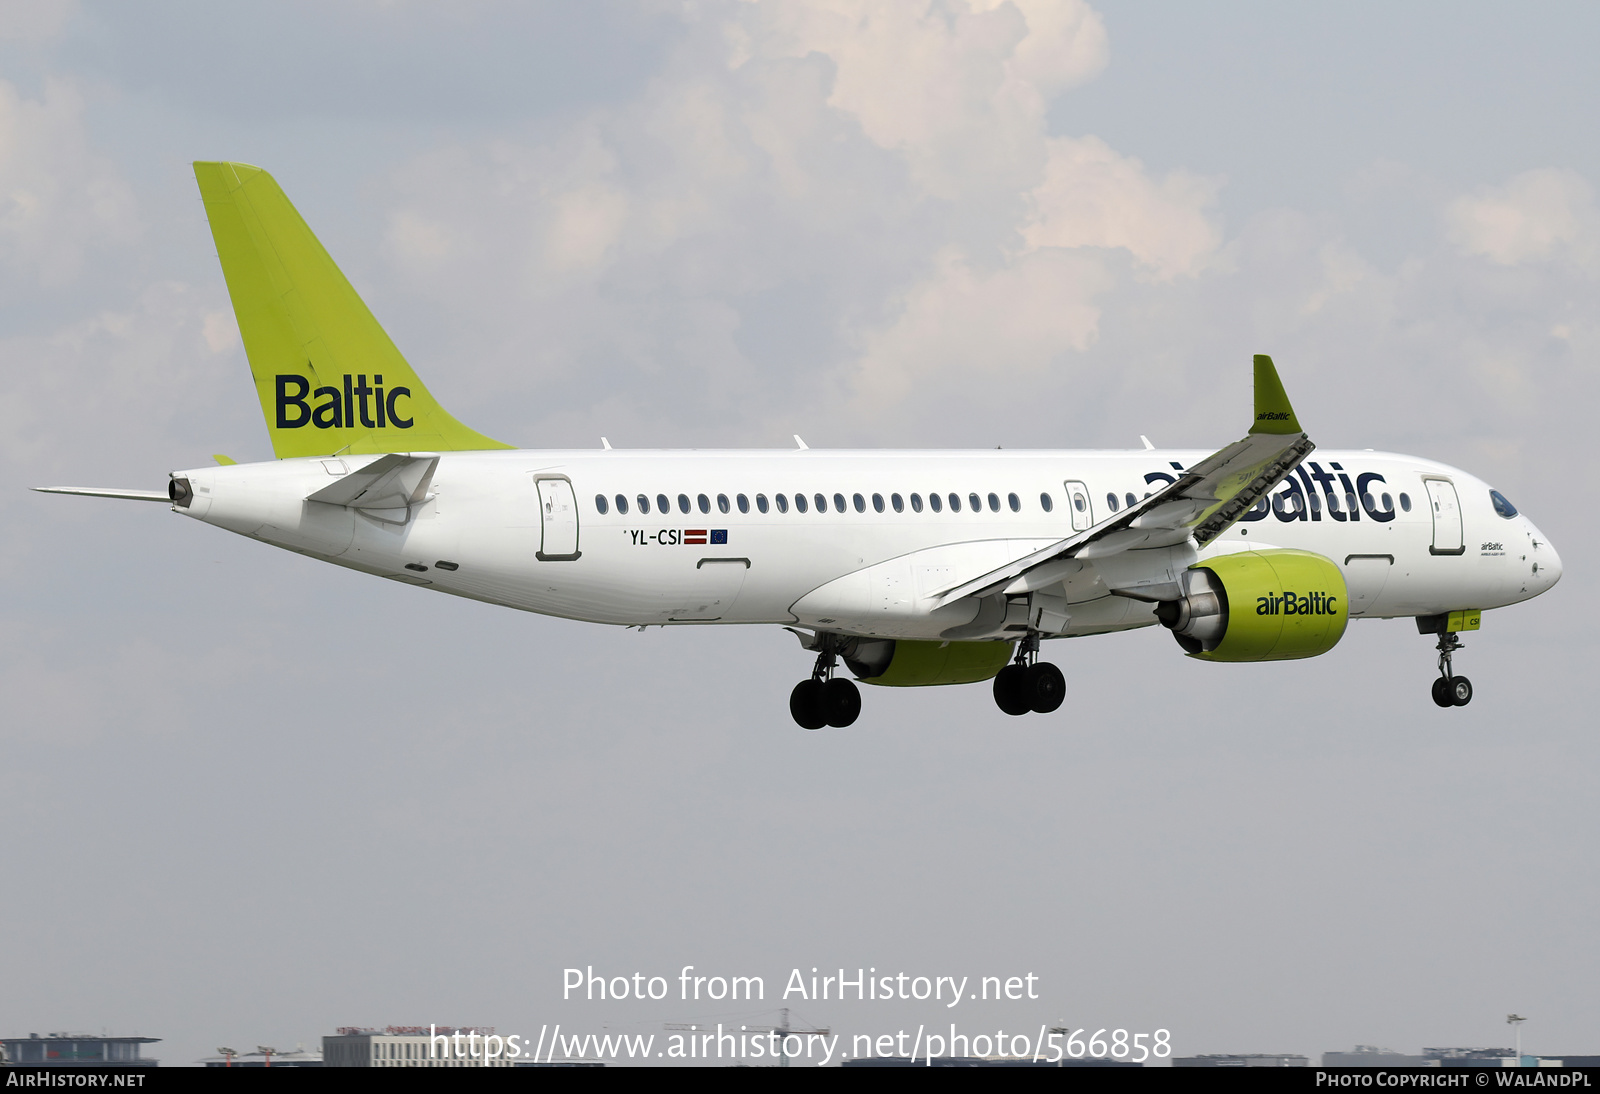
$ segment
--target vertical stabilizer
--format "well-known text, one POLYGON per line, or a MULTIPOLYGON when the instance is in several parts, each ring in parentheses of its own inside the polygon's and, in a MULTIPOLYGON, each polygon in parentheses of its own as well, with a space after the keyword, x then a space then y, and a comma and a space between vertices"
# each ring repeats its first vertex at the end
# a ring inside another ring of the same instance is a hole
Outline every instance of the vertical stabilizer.
POLYGON ((459 423, 437 403, 269 173, 238 162, 196 162, 194 168, 275 454, 280 458, 323 455, 509 448, 459 423))

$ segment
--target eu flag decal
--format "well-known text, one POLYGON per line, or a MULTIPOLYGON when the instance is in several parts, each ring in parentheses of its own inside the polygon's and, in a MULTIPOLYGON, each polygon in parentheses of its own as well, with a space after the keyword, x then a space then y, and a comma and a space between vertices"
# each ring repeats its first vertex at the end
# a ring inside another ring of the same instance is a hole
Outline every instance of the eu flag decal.
POLYGON ((728 541, 727 538, 727 530, 723 529, 712 529, 710 532, 710 544, 715 545, 726 545, 728 541))

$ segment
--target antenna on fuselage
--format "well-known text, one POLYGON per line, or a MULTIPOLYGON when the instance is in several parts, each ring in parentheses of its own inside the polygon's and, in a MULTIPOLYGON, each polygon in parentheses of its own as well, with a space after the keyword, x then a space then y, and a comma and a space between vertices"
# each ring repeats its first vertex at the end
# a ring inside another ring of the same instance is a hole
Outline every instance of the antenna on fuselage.
POLYGON ((794 434, 793 437, 797 444, 799 450, 809 450, 809 446, 804 442, 798 434, 794 434))
POLYGON ((613 449, 607 438, 603 436, 601 438, 603 449, 609 451, 613 449))
POLYGON ((1144 446, 1145 451, 1154 450, 1155 446, 1151 442, 1145 435, 1140 435, 1140 439, 1144 446))

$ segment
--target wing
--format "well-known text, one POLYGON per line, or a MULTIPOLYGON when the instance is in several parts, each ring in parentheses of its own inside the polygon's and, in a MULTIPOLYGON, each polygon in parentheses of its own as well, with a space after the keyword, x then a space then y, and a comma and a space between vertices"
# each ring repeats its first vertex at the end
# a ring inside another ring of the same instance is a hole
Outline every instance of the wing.
POLYGON ((1254 356, 1255 420, 1247 436, 1197 463, 1170 485, 1103 523, 938 594, 936 607, 969 596, 985 596, 1004 591, 1024 592, 1054 582, 1068 560, 1091 561, 1131 550, 1174 546, 1192 541, 1200 549, 1218 536, 1273 490, 1315 447, 1300 426, 1269 356, 1254 356))

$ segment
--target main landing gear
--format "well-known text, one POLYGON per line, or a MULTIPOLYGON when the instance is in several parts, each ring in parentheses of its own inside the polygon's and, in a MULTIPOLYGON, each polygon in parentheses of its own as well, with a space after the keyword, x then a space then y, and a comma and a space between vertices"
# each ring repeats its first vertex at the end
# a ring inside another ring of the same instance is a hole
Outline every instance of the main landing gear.
POLYGON ((1005 668, 994 678, 993 693, 997 706, 1008 715, 1019 716, 1032 712, 1044 714, 1053 712, 1060 707, 1065 698, 1066 686, 1063 674, 1054 664, 1037 661, 1039 642, 1037 634, 1030 634, 1018 644, 1016 660, 1005 668))
POLYGON ((1434 702, 1441 707, 1464 706, 1471 702, 1473 694, 1472 684, 1466 677, 1453 675, 1452 654, 1463 646, 1455 632, 1441 632, 1437 646, 1439 652, 1438 665, 1440 677, 1433 682, 1432 695, 1434 702))
POLYGON ((841 728, 850 726, 856 721, 861 709, 860 691, 854 682, 843 678, 835 679, 832 675, 837 662, 836 637, 825 634, 811 678, 798 683, 791 693, 790 712, 796 723, 807 730, 817 730, 826 725, 841 728))

